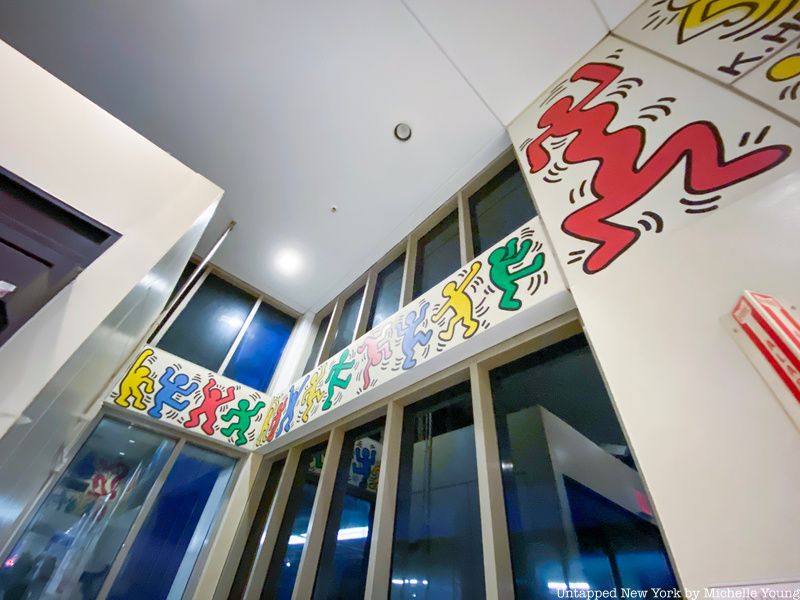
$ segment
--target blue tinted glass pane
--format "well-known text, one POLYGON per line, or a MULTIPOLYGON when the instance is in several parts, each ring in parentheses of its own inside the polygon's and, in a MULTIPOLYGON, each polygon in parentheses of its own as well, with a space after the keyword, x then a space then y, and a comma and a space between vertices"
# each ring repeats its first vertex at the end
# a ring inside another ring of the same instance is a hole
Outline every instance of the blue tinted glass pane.
POLYGON ((265 583, 260 596, 262 600, 291 600, 292 593, 302 552, 305 545, 310 516, 324 459, 326 443, 304 450, 301 454, 279 534, 273 552, 265 583))
POLYGON ((373 297, 369 320, 367 326, 367 331, 371 330, 396 312, 399 308, 402 283, 405 260, 405 252, 403 254, 382 270, 377 277, 375 291, 373 297))
POLYGON ((481 599, 485 597, 480 520, 478 500, 475 443, 470 394, 468 384, 461 384, 404 411, 390 590, 392 599, 441 598, 481 599))
POLYGON ((246 292, 213 275, 209 275, 157 345, 161 348, 196 364, 217 371, 255 303, 255 298, 246 292))
POLYGON ((521 599, 553 597, 566 587, 621 590, 626 581, 672 581, 673 575, 668 563, 653 556, 661 551, 661 539, 652 516, 641 511, 647 507, 644 489, 600 375, 584 337, 580 334, 490 372, 510 543, 516 596, 521 599), (561 474, 561 457, 570 457, 570 474, 580 478, 566 499, 560 490, 572 484, 561 474), (647 578, 636 574, 621 575, 624 569, 635 569, 642 564, 653 570, 647 578), (580 469, 581 464, 591 464, 591 468, 580 469), (577 536, 580 548, 573 548, 577 536))
POLYGON ((359 311, 362 302, 364 291, 363 286, 353 294, 345 301, 339 321, 336 334, 329 355, 332 356, 339 352, 352 342, 355 332, 359 311))
POLYGON ((319 353, 329 325, 331 315, 330 314, 323 318, 318 327, 308 360, 304 369, 304 373, 307 373, 316 367, 318 363, 319 353))
POLYGON ((179 455, 128 554, 107 598, 118 600, 160 600, 168 597, 181 598, 201 548, 221 506, 235 463, 235 459, 186 444, 179 455))
POLYGON ((174 442, 151 432, 109 419, 103 419, 83 445, 38 509, 15 546, 6 556, 0 556, 0 599, 75 598, 96 598, 118 553, 154 482, 174 448, 174 442))
POLYGON ((455 210, 421 238, 418 243, 416 260, 413 298, 417 297, 445 279, 461 267, 457 213, 455 210))
POLYGON ((338 467, 316 579, 313 596, 314 600, 336 600, 340 598, 363 598, 366 581, 366 567, 368 562, 383 437, 383 422, 349 432, 344 441, 342 455, 338 467))
POLYGON ((536 211, 517 163, 513 161, 494 177, 469 199, 469 204, 473 237, 473 248, 476 257, 536 215, 536 211))
POLYGON ((263 302, 262 302, 223 374, 258 390, 266 390, 294 326, 296 319, 263 302))

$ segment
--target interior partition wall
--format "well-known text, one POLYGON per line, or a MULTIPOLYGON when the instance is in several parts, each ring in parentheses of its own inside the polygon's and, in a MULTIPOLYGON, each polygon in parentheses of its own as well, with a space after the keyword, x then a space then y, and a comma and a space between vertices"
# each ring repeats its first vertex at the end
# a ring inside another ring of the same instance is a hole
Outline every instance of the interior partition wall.
POLYGON ((640 473, 575 312, 566 314, 428 378, 290 446, 276 447, 266 460, 281 466, 277 492, 267 491, 268 517, 250 528, 247 544, 251 557, 233 557, 232 564, 251 565, 248 588, 216 589, 215 598, 316 599, 558 598, 567 590, 675 587, 679 584, 640 473))

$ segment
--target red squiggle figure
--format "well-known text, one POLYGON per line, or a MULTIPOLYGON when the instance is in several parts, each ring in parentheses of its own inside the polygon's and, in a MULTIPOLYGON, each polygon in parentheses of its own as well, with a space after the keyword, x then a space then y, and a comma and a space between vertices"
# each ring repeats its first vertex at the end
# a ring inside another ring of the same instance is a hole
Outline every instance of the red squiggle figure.
POLYGON ((214 434, 214 426, 217 420, 217 411, 219 407, 235 399, 235 387, 229 386, 224 396, 221 388, 216 387, 217 384, 214 378, 210 378, 208 382, 202 389, 203 395, 203 401, 189 412, 189 419, 182 424, 186 428, 193 428, 199 425, 204 432, 210 436, 214 434), (201 424, 201 416, 205 416, 205 422, 201 424))
POLYGON ((392 354, 389 339, 391 336, 391 327, 386 327, 383 332, 376 335, 366 337, 357 348, 357 352, 365 354, 366 362, 362 373, 363 379, 363 389, 367 390, 371 384, 370 367, 378 366, 384 361, 389 359, 392 354))
POLYGON ((549 138, 578 134, 564 149, 563 158, 567 164, 596 160, 601 162, 592 182, 592 189, 598 199, 568 215, 562 223, 562 230, 571 236, 598 244, 584 262, 583 268, 586 273, 595 273, 605 268, 631 246, 640 236, 638 229, 610 222, 609 219, 639 201, 685 158, 685 188, 689 193, 700 194, 722 189, 764 172, 784 161, 792 151, 788 146, 775 145, 759 149, 726 162, 724 158, 724 146, 716 126, 707 121, 692 122, 677 130, 639 166, 645 142, 645 130, 637 126, 627 126, 613 132, 608 130, 619 109, 613 102, 602 102, 586 110, 586 105, 604 91, 623 71, 622 67, 603 63, 590 63, 580 67, 571 77, 571 81, 589 81, 599 84, 585 98, 573 105, 575 99, 571 95, 561 98, 543 113, 537 126, 546 130, 527 147, 527 158, 533 174, 548 166, 551 157, 542 144, 549 138))

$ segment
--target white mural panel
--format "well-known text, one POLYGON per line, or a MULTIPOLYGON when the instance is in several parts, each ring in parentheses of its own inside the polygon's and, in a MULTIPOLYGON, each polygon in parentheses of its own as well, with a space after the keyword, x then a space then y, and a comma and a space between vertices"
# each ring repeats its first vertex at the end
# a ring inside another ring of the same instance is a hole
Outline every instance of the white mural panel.
POLYGON ((735 87, 773 107, 780 112, 800 121, 800 40, 795 40, 774 56, 760 64, 749 73, 735 82, 735 87))
MULTIPOLYGON (((540 218, 536 217, 369 332, 292 384, 289 389, 270 398, 259 392, 156 348, 146 347, 121 376, 106 401, 190 433, 251 450, 262 446, 371 390, 481 334, 488 329, 563 292, 565 288, 544 233, 540 218)), ((362 470, 374 458, 375 448, 363 450, 362 470)))
POLYGON ((628 255, 656 243, 670 232, 706 218, 798 167, 791 146, 799 138, 796 128, 770 112, 673 63, 612 37, 607 39, 526 110, 509 128, 520 162, 571 287, 625 262, 628 255))
POLYGON ((780 51, 782 47, 800 36, 800 0, 647 0, 613 32, 618 35, 686 65, 721 81, 731 83, 780 51))

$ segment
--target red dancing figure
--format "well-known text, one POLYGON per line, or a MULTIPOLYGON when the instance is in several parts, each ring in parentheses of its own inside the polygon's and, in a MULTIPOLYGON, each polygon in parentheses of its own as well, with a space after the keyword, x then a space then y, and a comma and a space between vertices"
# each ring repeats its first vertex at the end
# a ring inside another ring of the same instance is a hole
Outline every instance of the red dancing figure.
POLYGON ((707 121, 696 121, 685 125, 676 131, 647 158, 642 157, 645 141, 645 130, 638 126, 628 126, 612 131, 608 130, 618 111, 618 105, 609 101, 601 102, 587 109, 587 105, 605 90, 624 71, 620 66, 602 63, 589 63, 578 68, 571 78, 572 82, 587 81, 599 84, 577 104, 573 96, 562 97, 544 112, 537 125, 545 130, 526 148, 527 158, 533 174, 544 169, 550 161, 550 155, 543 145, 548 139, 578 134, 564 148, 563 159, 568 164, 596 161, 600 163, 592 182, 592 189, 597 199, 567 216, 562 224, 562 231, 572 236, 598 245, 584 262, 583 270, 590 274, 602 270, 631 246, 639 237, 639 229, 611 222, 611 218, 638 202, 683 161, 685 166, 684 187, 688 193, 699 194, 720 190, 767 171, 784 161, 790 154, 790 148, 782 144, 757 149, 725 162, 723 141, 715 125, 707 121))
POLYGON ((371 384, 370 369, 372 367, 379 366, 383 361, 388 360, 391 356, 390 340, 391 332, 391 327, 385 327, 383 335, 367 336, 357 348, 357 352, 365 355, 366 359, 366 363, 362 372, 363 378, 363 389, 367 390, 371 384))
POLYGON ((214 434, 214 428, 217 418, 217 409, 226 403, 234 400, 235 394, 235 388, 232 386, 228 387, 224 397, 221 389, 216 387, 216 381, 212 377, 203 388, 203 401, 189 412, 189 419, 182 425, 186 428, 192 428, 200 425, 200 417, 205 414, 205 421, 200 428, 209 436, 214 434))

